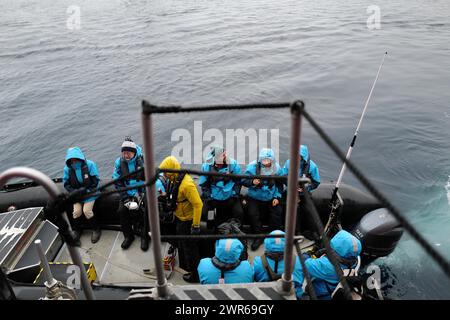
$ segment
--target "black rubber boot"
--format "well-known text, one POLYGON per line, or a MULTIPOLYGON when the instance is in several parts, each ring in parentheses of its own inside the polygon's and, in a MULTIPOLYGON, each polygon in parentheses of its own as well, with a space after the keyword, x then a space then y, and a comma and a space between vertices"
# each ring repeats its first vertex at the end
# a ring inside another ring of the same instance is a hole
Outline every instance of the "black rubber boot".
POLYGON ((93 243, 97 243, 99 240, 101 236, 101 230, 98 224, 98 222, 95 216, 94 216, 89 220, 90 222, 90 224, 93 231, 91 237, 91 242, 93 243))
POLYGON ((134 240, 134 236, 132 235, 130 236, 125 236, 125 238, 121 245, 121 248, 125 250, 129 248, 134 240))
POLYGON ((183 275, 183 277, 184 281, 191 283, 199 283, 199 277, 197 273, 198 272, 190 272, 183 275))
POLYGON ((81 217, 80 217, 73 220, 72 228, 74 236, 74 241, 76 242, 80 242, 80 238, 82 234, 81 223, 81 217))
POLYGON ((144 252, 148 250, 149 246, 149 237, 147 236, 142 236, 141 239, 141 250, 144 251, 144 252))

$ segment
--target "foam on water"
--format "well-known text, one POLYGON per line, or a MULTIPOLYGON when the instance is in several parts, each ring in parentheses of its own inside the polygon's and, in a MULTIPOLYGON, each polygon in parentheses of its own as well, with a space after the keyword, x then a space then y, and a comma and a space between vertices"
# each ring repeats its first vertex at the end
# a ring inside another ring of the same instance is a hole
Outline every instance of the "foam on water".
POLYGON ((445 187, 447 193, 447 197, 449 206, 450 206, 450 176, 449 174, 449 178, 445 187))

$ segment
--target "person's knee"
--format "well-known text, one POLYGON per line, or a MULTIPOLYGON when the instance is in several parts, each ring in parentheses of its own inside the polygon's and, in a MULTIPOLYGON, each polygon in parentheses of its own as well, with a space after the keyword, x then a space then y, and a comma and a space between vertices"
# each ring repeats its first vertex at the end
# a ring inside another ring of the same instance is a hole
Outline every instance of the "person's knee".
POLYGON ((76 219, 80 217, 82 213, 82 204, 80 203, 75 203, 73 207, 73 212, 72 214, 74 219, 76 219))
POLYGON ((94 215, 93 210, 91 209, 83 209, 83 212, 87 220, 88 218, 88 220, 91 219, 94 215))
POLYGON ((94 215, 93 210, 94 202, 88 202, 83 205, 83 212, 87 220, 91 219, 94 215))

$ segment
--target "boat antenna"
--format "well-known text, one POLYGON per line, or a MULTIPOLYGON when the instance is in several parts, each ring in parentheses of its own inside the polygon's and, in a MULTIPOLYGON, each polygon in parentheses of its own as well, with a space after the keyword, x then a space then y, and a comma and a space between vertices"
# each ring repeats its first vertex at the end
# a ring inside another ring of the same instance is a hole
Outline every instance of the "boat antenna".
MULTIPOLYGON (((346 170, 346 162, 344 162, 339 174, 335 187, 332 194, 332 197, 330 202, 331 210, 328 221, 324 229, 324 233, 327 234, 330 232, 331 226, 335 221, 337 210, 341 204, 338 200, 338 191, 344 174, 346 170)), ((368 96, 361 116, 355 132, 347 152, 345 160, 349 160, 356 141, 357 136, 364 117, 370 100, 377 81, 387 53, 386 51, 383 56, 382 60, 368 96)))

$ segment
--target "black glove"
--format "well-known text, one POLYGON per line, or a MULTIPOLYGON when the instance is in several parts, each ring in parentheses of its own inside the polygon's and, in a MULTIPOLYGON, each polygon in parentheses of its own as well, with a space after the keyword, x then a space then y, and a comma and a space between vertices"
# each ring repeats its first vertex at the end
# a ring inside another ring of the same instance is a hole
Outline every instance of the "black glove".
POLYGON ((121 198, 122 203, 124 204, 128 202, 133 201, 132 198, 127 195, 127 196, 121 198))
POLYGON ((199 235, 200 233, 200 226, 192 226, 191 229, 191 235, 199 235))
POLYGON ((202 187, 201 199, 205 201, 206 200, 208 200, 211 196, 211 191, 209 189, 203 188, 202 187))
POLYGON ((86 188, 86 195, 88 193, 97 192, 97 189, 95 188, 86 188))

